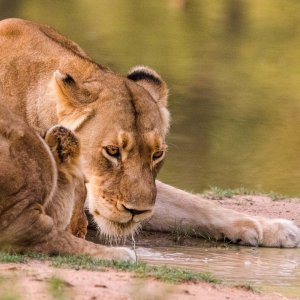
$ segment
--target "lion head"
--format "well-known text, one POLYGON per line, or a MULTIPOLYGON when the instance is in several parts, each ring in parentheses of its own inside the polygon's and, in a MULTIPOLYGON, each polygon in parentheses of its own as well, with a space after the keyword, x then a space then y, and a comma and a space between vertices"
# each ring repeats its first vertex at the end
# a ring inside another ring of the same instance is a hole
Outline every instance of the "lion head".
MULTIPOLYGON (((165 139, 169 124, 169 114, 167 108, 167 102, 168 90, 166 84, 156 72, 146 67, 136 67, 131 70, 126 77, 119 76, 94 64, 94 72, 89 71, 77 77, 70 73, 60 69, 54 73, 53 81, 56 93, 59 97, 57 108, 59 123, 75 131, 81 142, 84 161, 84 171, 88 181, 87 185, 88 195, 88 208, 103 234, 116 237, 125 236, 135 231, 141 222, 151 217, 153 213, 156 195, 155 178, 164 161, 167 148, 165 139)), ((87 67, 91 68, 90 61, 87 67)))

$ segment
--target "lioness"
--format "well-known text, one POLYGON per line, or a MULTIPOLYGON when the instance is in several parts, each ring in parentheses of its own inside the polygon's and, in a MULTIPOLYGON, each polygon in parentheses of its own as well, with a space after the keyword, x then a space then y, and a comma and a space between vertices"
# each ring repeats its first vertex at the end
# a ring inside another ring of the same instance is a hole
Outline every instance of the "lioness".
POLYGON ((71 229, 76 235, 82 228, 70 227, 74 207, 85 199, 86 194, 84 177, 79 165, 79 142, 72 132, 61 126, 56 126, 47 131, 45 139, 46 143, 18 117, 2 106, 0 110, 0 165, 1 169, 0 178, 0 249, 18 251, 39 251, 53 254, 57 253, 90 254, 101 258, 131 260, 136 258, 128 248, 111 248, 95 244, 74 236, 70 233, 71 229))
POLYGON ((280 219, 273 220, 259 217, 253 217, 226 209, 155 180, 155 178, 165 159, 167 147, 165 139, 169 126, 169 116, 167 108, 168 89, 166 84, 156 72, 146 67, 134 67, 125 78, 92 61, 79 46, 49 27, 18 19, 8 19, 0 22, 0 101, 6 104, 32 127, 42 131, 58 123, 75 131, 81 142, 84 161, 83 169, 88 181, 87 186, 88 195, 87 206, 98 225, 101 233, 111 236, 125 236, 135 231, 142 222, 150 218, 145 228, 156 231, 169 231, 176 222, 194 229, 198 235, 208 235, 217 239, 227 238, 240 244, 280 247, 297 247, 300 243, 300 230, 293 222, 280 219))

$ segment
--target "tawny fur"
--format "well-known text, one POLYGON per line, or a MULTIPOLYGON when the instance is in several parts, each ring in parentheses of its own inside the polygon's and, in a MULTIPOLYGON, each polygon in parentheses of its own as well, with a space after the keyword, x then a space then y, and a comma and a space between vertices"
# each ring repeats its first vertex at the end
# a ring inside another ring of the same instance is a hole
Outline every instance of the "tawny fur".
POLYGON ((57 124, 61 124, 75 131, 82 145, 83 165, 84 172, 87 178, 88 207, 103 234, 119 237, 130 234, 138 228, 141 222, 153 216, 147 226, 151 230, 162 230, 167 231, 178 222, 195 229, 199 235, 209 235, 217 239, 226 237, 244 244, 270 246, 296 247, 300 245, 300 230, 294 223, 286 221, 256 218, 228 210, 193 195, 155 181, 156 175, 164 161, 166 148, 165 138, 169 125, 169 114, 166 107, 168 91, 166 84, 156 72, 146 67, 136 67, 129 72, 128 77, 119 76, 92 61, 79 46, 49 27, 18 19, 9 19, 0 22, 0 102, 6 104, 32 127, 41 131, 57 124), (112 146, 119 149, 119 155, 112 157, 106 150, 112 146), (152 159, 157 152, 162 153, 158 160, 152 159), (132 210, 141 212, 133 215, 132 210), (154 213, 155 199, 156 208, 154 213))
POLYGON ((83 239, 75 237, 70 231, 74 232, 78 235, 82 234, 78 225, 72 225, 71 219, 74 208, 79 205, 79 212, 74 212, 78 214, 75 219, 82 218, 82 205, 86 196, 84 176, 80 168, 79 156, 80 152, 79 142, 71 131, 61 126, 56 126, 47 132, 46 137, 47 144, 30 128, 18 117, 2 106, 0 110, 0 163, 1 167, 0 182, 0 249, 8 251, 21 252, 38 251, 51 254, 59 254, 63 253, 74 254, 89 254, 104 259, 134 260, 135 256, 131 251, 125 248, 110 248, 94 244, 83 239))
POLYGON ((46 213, 52 217, 57 227, 63 230, 69 229, 71 233, 78 237, 85 238, 87 231, 87 218, 84 211, 84 205, 86 198, 85 178, 81 170, 80 153, 80 148, 79 141, 71 131, 61 126, 55 126, 46 132, 45 139, 58 166, 58 180, 57 185, 60 192, 56 193, 56 197, 52 199, 49 203, 45 203, 46 213))

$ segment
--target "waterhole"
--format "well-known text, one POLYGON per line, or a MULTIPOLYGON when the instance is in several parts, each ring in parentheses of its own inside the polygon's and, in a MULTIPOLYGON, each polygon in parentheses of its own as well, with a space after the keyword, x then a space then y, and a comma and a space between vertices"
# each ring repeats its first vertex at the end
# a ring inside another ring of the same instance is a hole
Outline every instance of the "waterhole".
POLYGON ((284 249, 256 248, 228 245, 224 247, 206 248, 179 246, 147 248, 140 247, 136 250, 141 260, 155 265, 165 265, 181 267, 201 272, 209 272, 213 274, 224 282, 235 285, 250 285, 259 289, 275 292, 280 292, 283 294, 291 296, 300 296, 300 253, 299 249, 284 249))

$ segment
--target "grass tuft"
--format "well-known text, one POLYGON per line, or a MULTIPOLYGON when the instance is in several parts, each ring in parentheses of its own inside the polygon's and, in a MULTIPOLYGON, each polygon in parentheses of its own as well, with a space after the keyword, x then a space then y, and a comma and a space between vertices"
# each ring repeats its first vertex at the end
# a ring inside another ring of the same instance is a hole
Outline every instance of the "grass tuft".
POLYGON ((250 190, 247 189, 243 187, 238 188, 234 189, 223 189, 219 187, 213 186, 209 189, 209 190, 204 192, 203 195, 205 197, 211 199, 217 200, 221 200, 225 198, 231 198, 236 195, 254 195, 258 194, 257 192, 250 190))
POLYGON ((77 269, 100 270, 107 268, 111 268, 116 270, 121 271, 133 272, 142 277, 152 277, 163 281, 175 283, 183 282, 188 281, 203 281, 213 283, 219 283, 221 282, 210 273, 203 273, 195 272, 179 268, 170 267, 164 266, 161 267, 148 265, 142 262, 137 263, 123 262, 100 260, 87 256, 58 256, 51 259, 51 264, 55 267, 65 267, 65 266, 77 269))
POLYGON ((25 263, 27 261, 27 257, 19 254, 11 253, 0 252, 0 263, 25 263))
POLYGON ((289 198, 289 196, 280 194, 280 193, 270 191, 269 193, 250 190, 243 187, 238 188, 234 189, 223 189, 219 187, 213 186, 211 188, 203 193, 203 196, 206 198, 216 200, 221 200, 227 198, 232 198, 233 196, 242 195, 264 195, 270 197, 273 201, 289 198))
POLYGON ((276 192, 271 192, 266 195, 268 196, 274 201, 282 200, 286 198, 287 198, 289 197, 276 192))
POLYGON ((182 244, 186 238, 197 237, 197 231, 191 227, 183 226, 182 223, 178 222, 175 219, 175 223, 173 227, 172 225, 170 228, 170 236, 171 236, 173 241, 177 243, 182 244))
MULTIPOLYGON (((191 271, 180 268, 161 266, 152 266, 142 262, 135 263, 100 260, 87 256, 83 256, 65 255, 49 257, 43 254, 34 253, 25 255, 17 254, 9 254, 0 252, 0 262, 7 262, 24 263, 31 259, 44 261, 45 260, 49 261, 51 266, 59 268, 63 268, 66 267, 78 270, 83 269, 98 271, 104 271, 108 268, 120 271, 132 272, 139 276, 144 278, 149 277, 168 282, 175 283, 190 281, 203 281, 211 283, 218 283, 222 282, 219 280, 210 273, 203 273, 191 271), (12 255, 13 259, 8 258, 12 255)), ((49 283, 54 287, 60 284, 57 280, 49 283)))
POLYGON ((192 282, 203 281, 211 283, 221 283, 221 281, 219 280, 214 276, 210 273, 201 273, 193 272, 183 269, 164 266, 162 267, 148 266, 148 268, 146 267, 144 271, 146 271, 141 275, 145 275, 147 277, 153 277, 160 280, 173 283, 185 282, 192 281, 192 282))

